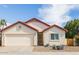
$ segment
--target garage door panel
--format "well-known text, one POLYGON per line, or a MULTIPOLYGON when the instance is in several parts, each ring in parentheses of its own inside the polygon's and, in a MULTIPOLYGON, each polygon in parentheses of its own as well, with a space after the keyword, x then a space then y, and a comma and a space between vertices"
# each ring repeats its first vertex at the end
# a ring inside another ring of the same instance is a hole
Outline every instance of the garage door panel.
POLYGON ((7 46, 31 46, 32 44, 33 36, 31 35, 16 35, 12 34, 14 35, 10 34, 12 35, 6 35, 5 44, 7 46))

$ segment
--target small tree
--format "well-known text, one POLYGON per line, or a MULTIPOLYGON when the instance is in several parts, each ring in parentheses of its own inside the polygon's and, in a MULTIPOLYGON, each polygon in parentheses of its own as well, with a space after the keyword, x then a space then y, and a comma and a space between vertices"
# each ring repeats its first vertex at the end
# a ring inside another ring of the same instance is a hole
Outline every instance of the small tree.
POLYGON ((77 29, 79 25, 79 19, 73 19, 75 20, 68 21, 64 27, 64 28, 68 30, 68 32, 66 34, 66 38, 73 38, 77 33, 77 29))
POLYGON ((5 19, 1 19, 0 22, 0 29, 2 29, 6 26, 7 26, 5 19))
MULTIPOLYGON (((0 30, 1 30, 6 26, 7 26, 5 19, 1 19, 0 22, 0 30)), ((2 44, 1 45, 2 42, 2 32, 0 32, 0 47, 2 44)))

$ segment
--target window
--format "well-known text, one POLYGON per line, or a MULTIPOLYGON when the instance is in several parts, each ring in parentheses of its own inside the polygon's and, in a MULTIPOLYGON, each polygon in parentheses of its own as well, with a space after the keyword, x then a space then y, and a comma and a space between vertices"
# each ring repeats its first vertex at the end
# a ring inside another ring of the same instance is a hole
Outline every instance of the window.
POLYGON ((51 34, 51 40, 59 40, 59 35, 57 34, 51 34))
POLYGON ((20 25, 16 27, 16 30, 20 30, 22 27, 20 25))
POLYGON ((18 26, 19 29, 21 29, 21 26, 18 26))

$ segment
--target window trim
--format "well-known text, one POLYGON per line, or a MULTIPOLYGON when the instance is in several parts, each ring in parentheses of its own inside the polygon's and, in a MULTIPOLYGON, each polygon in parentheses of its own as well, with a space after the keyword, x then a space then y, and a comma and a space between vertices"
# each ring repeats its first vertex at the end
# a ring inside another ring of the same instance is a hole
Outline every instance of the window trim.
POLYGON ((57 33, 51 33, 50 36, 50 41, 59 41, 60 39, 59 38, 59 34, 57 33), (58 39, 51 39, 51 34, 58 34, 58 39))

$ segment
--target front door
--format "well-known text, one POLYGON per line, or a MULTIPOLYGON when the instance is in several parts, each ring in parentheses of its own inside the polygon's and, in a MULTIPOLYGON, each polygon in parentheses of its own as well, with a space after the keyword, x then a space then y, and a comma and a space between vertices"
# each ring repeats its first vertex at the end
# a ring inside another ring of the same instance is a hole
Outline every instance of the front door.
POLYGON ((38 34, 38 46, 43 46, 43 34, 44 33, 40 32, 38 34))

